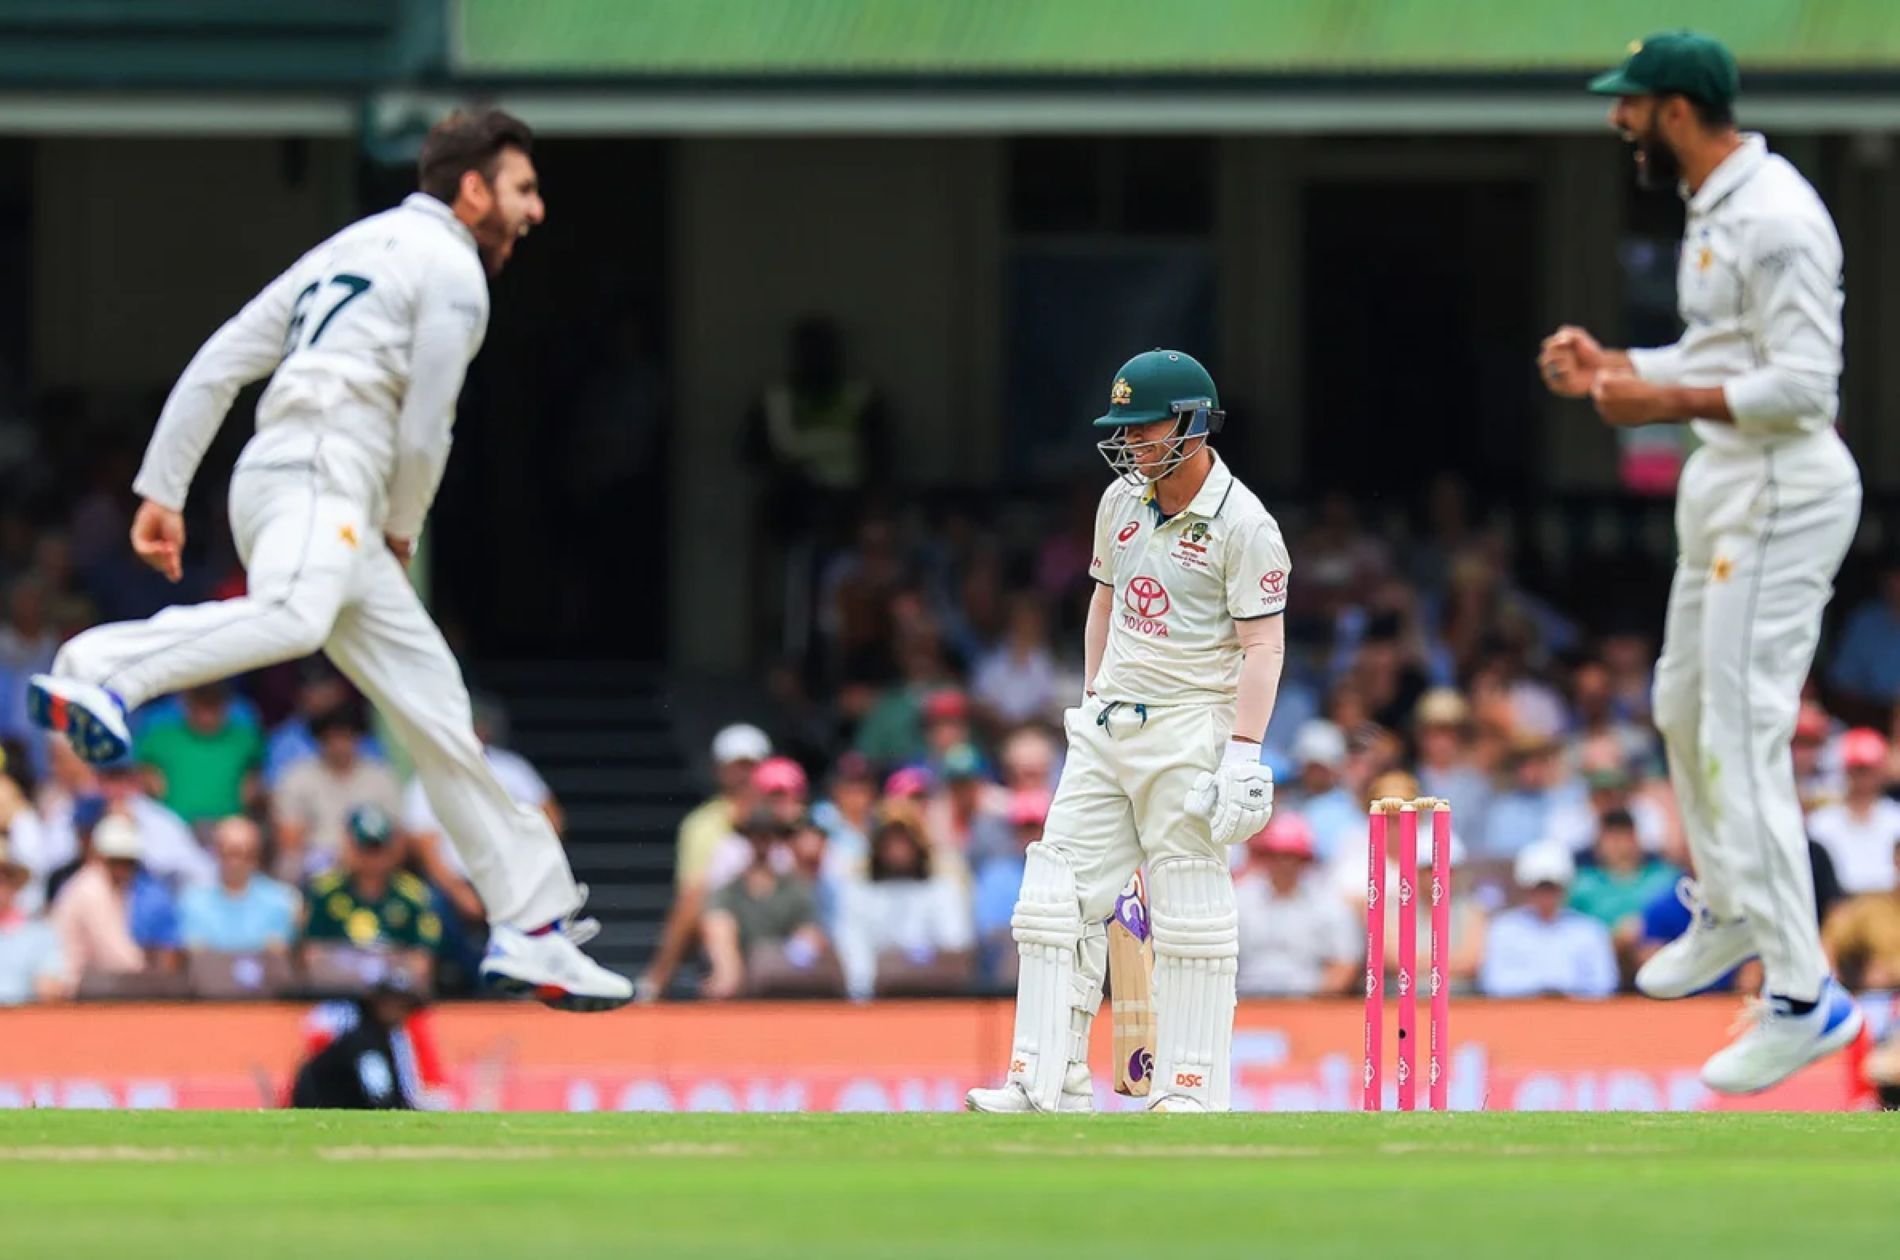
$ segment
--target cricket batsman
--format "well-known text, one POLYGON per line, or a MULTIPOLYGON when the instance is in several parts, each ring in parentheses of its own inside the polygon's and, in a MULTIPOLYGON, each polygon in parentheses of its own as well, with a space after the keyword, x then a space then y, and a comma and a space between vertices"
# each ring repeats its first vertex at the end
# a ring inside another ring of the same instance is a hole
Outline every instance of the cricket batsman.
POLYGON ((1168 1113, 1228 1110, 1238 942, 1235 899, 1225 848, 1257 832, 1272 814, 1273 784, 1259 749, 1274 703, 1284 656, 1284 612, 1290 564, 1278 524, 1208 445, 1224 418, 1211 375, 1187 353, 1157 349, 1128 360, 1113 380, 1108 411, 1093 424, 1113 432, 1097 445, 1117 475, 1098 506, 1090 571, 1097 583, 1086 622, 1084 702, 1064 715, 1069 752, 1040 841, 1030 846, 1011 926, 1021 959, 1012 1052, 1004 1086, 970 1091, 966 1106, 982 1112, 1089 1111, 1094 1106, 1087 1054, 1090 1025, 1101 998, 1106 958, 1105 920, 1136 866, 1147 865, 1157 1055, 1149 1109, 1168 1113))
POLYGON ((483 341, 489 310, 487 276, 499 273, 520 239, 545 218, 526 124, 498 110, 450 116, 431 131, 420 149, 419 190, 396 207, 349 226, 302 257, 214 334, 187 366, 163 408, 133 488, 142 500, 130 533, 135 553, 176 583, 186 536, 181 509, 202 458, 241 386, 271 375, 229 487, 230 520, 249 585, 244 597, 165 610, 150 620, 100 626, 74 638, 29 686, 29 710, 37 724, 66 734, 82 757, 103 764, 129 753, 128 711, 168 693, 323 651, 391 721, 492 919, 491 942, 480 971, 492 985, 567 1009, 601 1011, 630 1001, 632 984, 580 952, 598 924, 573 918, 584 901, 553 828, 542 813, 516 804, 491 772, 473 730, 470 702, 458 665, 405 573, 449 456, 455 405, 468 364, 483 341))
POLYGON ((1650 997, 1673 998, 1700 991, 1750 957, 1763 961, 1764 992, 1745 1031, 1706 1062, 1701 1076, 1710 1088, 1727 1093, 1759 1092, 1855 1039, 1863 1020, 1857 1005, 1831 976, 1818 933, 1806 839, 1789 750, 1801 688, 1810 668, 1834 578, 1857 528, 1862 492, 1856 463, 1835 430, 1842 351, 1842 249, 1829 212, 1808 182, 1756 134, 1738 133, 1731 114, 1740 79, 1730 52, 1708 36, 1677 30, 1634 44, 1624 65, 1593 80, 1590 90, 1616 97, 1609 123, 1633 143, 1640 182, 1679 189, 1688 206, 1678 272, 1679 310, 1688 331, 1673 346, 1611 351, 1581 328, 1562 327, 1543 343, 1539 367, 1551 390, 1590 401, 1613 426, 1689 422, 1701 444, 1682 470, 1675 513, 1679 547, 1652 704, 1696 867, 1690 930, 1643 965, 1635 982, 1650 997))

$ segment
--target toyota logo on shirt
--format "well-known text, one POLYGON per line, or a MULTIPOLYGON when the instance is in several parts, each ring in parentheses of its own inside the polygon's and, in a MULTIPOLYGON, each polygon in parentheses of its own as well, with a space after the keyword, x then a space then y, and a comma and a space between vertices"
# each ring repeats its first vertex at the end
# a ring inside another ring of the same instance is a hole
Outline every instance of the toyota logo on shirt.
POLYGON ((1124 604, 1128 610, 1143 618, 1160 618, 1170 610, 1171 600, 1165 588, 1159 580, 1151 576, 1141 575, 1131 579, 1124 593, 1124 604))

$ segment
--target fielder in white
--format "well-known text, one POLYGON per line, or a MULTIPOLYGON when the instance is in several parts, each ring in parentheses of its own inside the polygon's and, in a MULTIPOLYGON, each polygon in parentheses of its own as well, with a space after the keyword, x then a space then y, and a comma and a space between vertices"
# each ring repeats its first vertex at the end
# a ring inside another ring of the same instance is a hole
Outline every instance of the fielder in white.
POLYGON ((191 361, 167 400, 133 488, 142 498, 131 541, 140 558, 178 581, 185 533, 181 510, 201 459, 241 386, 271 375, 230 486, 230 524, 249 579, 243 598, 168 609, 148 621, 105 625, 77 636, 62 649, 50 674, 31 679, 28 707, 40 725, 65 733, 87 760, 113 762, 129 752, 127 712, 158 696, 322 650, 385 713, 413 760, 430 803, 457 846, 494 925, 481 973, 492 985, 567 1009, 604 1010, 631 1000, 632 984, 579 951, 598 925, 573 918, 584 900, 546 816, 513 802, 484 761, 459 667, 404 572, 448 459, 456 398, 488 322, 488 282, 544 212, 525 124, 493 110, 448 118, 431 130, 419 157, 420 190, 393 209, 353 224, 306 254, 218 330, 191 361))
POLYGON ((1625 65, 1594 80, 1591 90, 1618 97, 1609 119, 1635 146, 1640 179, 1653 186, 1679 185, 1688 207, 1678 276, 1680 313, 1688 330, 1676 344, 1654 349, 1606 350, 1583 329, 1564 327, 1544 342, 1539 365, 1553 392, 1591 399, 1603 419, 1616 426, 1689 421, 1702 444, 1683 467, 1676 512, 1679 549, 1652 705, 1697 868, 1691 929, 1641 968, 1636 984, 1651 997, 1674 998, 1701 990, 1750 957, 1763 960, 1764 993, 1745 1032, 1704 1064, 1704 1083, 1726 1093, 1756 1092, 1855 1039, 1863 1019, 1851 997, 1832 979, 1818 934, 1808 853, 1790 751, 1801 687, 1810 669, 1832 583, 1857 527, 1862 492, 1856 463, 1835 431, 1842 341, 1842 251, 1827 209, 1796 168, 1731 122, 1739 75, 1727 48, 1703 35, 1675 31, 1635 44, 1625 65))
POLYGON ((1108 412, 1094 423, 1115 433, 1098 445, 1118 475, 1098 507, 1091 574, 1097 581, 1085 634, 1086 696, 1064 716, 1069 752, 1041 840, 1030 847, 1012 926, 1021 964, 1011 1061, 1004 1086, 970 1091, 967 1106, 981 1112, 1087 1111, 1094 1105, 1087 1059, 1089 1029, 1101 999, 1107 955, 1104 921, 1136 866, 1147 866, 1153 951, 1157 1057, 1150 1106, 1155 1111, 1226 1111, 1229 1105, 1238 939, 1235 897, 1225 847, 1255 834, 1271 815, 1273 783, 1259 757, 1284 658, 1284 611, 1290 565, 1277 523, 1207 444, 1224 418, 1210 374, 1186 354, 1157 349, 1128 361, 1113 382, 1108 412))

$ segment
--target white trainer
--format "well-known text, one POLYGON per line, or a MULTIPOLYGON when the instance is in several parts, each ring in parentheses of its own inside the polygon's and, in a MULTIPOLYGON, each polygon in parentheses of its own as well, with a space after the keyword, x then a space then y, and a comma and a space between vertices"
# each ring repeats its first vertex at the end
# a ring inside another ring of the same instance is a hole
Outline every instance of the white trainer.
MULTIPOLYGON (((966 1094, 965 1107, 970 1112, 998 1114, 1021 1114, 1039 1111, 1020 1082, 1010 1081, 997 1088, 973 1088, 966 1094)), ((1056 1110, 1061 1113, 1089 1113, 1094 1111, 1093 1083, 1088 1067, 1083 1063, 1071 1063, 1065 1077, 1062 1091, 1056 1110)))
POLYGON ((594 962, 579 947, 599 932, 598 922, 592 919, 571 919, 553 930, 534 935, 502 924, 491 928, 489 946, 479 968, 482 979, 491 987, 503 993, 534 997, 556 1009, 586 1012, 610 1010, 626 1005, 635 997, 633 981, 594 962))
POLYGON ((1852 1043, 1860 1032, 1864 1018, 1854 999, 1831 977, 1824 985, 1813 1012, 1795 1015, 1780 998, 1749 999, 1743 1017, 1744 1030, 1736 1040, 1715 1054, 1703 1065, 1702 1080, 1709 1088, 1725 1094, 1753 1094, 1773 1086, 1808 1065, 1852 1043))
POLYGON ((1677 897, 1691 914, 1691 924, 1683 935, 1663 946, 1636 972, 1635 983, 1640 992, 1655 999, 1673 999, 1697 993, 1716 983, 1735 968, 1755 957, 1757 951, 1746 919, 1718 920, 1709 910, 1694 879, 1684 877, 1678 884, 1677 897))
POLYGON ((65 735, 73 748, 84 761, 96 765, 106 765, 123 759, 130 753, 131 741, 125 706, 116 695, 102 687, 69 678, 40 674, 30 677, 27 694, 27 713, 37 727, 65 735))

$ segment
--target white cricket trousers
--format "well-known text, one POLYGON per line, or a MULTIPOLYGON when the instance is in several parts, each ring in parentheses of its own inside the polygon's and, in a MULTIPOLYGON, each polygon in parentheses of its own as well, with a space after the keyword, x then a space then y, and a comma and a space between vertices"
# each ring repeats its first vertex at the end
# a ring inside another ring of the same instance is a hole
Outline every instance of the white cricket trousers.
POLYGON ((1061 851, 1075 877, 1083 919, 1094 923, 1111 916, 1119 892, 1138 867, 1166 857, 1200 857, 1227 864, 1227 849, 1212 842, 1207 823, 1186 813, 1185 801, 1198 775, 1217 768, 1232 728, 1232 705, 1186 704, 1146 707, 1145 715, 1130 704, 1111 705, 1092 697, 1064 715, 1067 754, 1040 843, 1061 851))
POLYGON ((1654 720, 1664 739, 1672 779, 1704 897, 1718 918, 1746 917, 1764 966, 1766 991, 1798 1000, 1816 1001, 1828 970, 1818 931, 1804 819, 1797 796, 1790 746, 1802 688, 1813 661, 1832 584, 1857 528, 1862 494, 1858 470, 1844 443, 1831 431, 1773 441, 1759 451, 1733 453, 1706 446, 1693 454, 1683 469, 1676 511, 1679 550, 1653 695, 1654 720))
POLYGON ((55 673, 108 687, 131 708, 165 694, 322 651, 379 708, 408 752, 426 795, 465 864, 492 922, 532 930, 576 910, 582 901, 558 838, 544 814, 515 803, 489 769, 473 730, 470 700, 457 663, 363 502, 315 462, 239 469, 232 477, 229 509, 234 538, 249 578, 246 596, 165 610, 148 620, 104 625, 77 636, 60 651, 55 673))
POLYGON ((1154 951, 1155 1089, 1191 1098, 1209 1112, 1229 1109, 1238 940, 1235 896, 1224 846, 1215 844, 1205 821, 1188 815, 1184 804, 1198 774, 1216 769, 1232 727, 1232 705, 1129 705, 1093 699, 1065 715, 1068 753, 1040 841, 1027 850, 1023 887, 1011 920, 1021 959, 1010 1077, 1044 1110, 1055 1106, 1069 1066, 1086 1060, 1088 1025, 1099 1003, 1107 952, 1101 926, 1130 875, 1145 861, 1148 868, 1149 920, 1154 951))

